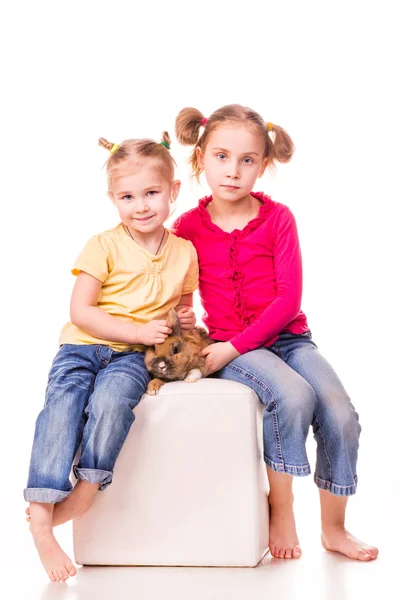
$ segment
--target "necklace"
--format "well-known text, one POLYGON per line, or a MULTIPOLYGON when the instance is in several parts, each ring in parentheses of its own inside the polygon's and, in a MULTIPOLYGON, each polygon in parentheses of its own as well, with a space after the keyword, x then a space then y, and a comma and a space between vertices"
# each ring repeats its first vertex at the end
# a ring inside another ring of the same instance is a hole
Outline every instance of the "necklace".
MULTIPOLYGON (((164 239, 166 231, 166 230, 163 226, 163 234, 161 240, 157 249, 155 253, 155 255, 158 255, 164 239)), ((138 243, 134 238, 131 233, 128 227, 126 226, 124 226, 126 231, 132 240, 136 243, 138 243)))

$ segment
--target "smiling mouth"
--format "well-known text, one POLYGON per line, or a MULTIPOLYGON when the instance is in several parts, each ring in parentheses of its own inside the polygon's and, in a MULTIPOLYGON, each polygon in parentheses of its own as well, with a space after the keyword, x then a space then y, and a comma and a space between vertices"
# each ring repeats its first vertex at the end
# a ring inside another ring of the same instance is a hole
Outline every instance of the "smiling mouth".
POLYGON ((151 215, 151 216, 141 218, 137 217, 134 217, 135 220, 138 221, 144 222, 150 220, 155 215, 151 215))

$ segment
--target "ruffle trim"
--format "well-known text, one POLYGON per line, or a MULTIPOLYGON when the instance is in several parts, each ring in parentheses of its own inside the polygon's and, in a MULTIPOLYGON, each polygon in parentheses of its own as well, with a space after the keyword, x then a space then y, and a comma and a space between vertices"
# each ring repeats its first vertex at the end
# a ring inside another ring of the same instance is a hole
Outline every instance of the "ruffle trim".
POLYGON ((220 236, 225 237, 227 242, 228 260, 229 268, 224 276, 233 289, 233 306, 235 313, 239 320, 242 328, 247 328, 255 321, 257 317, 253 312, 248 309, 247 299, 243 293, 243 285, 245 278, 245 273, 237 266, 237 256, 238 252, 237 247, 238 241, 246 236, 257 228, 265 219, 266 215, 274 204, 270 197, 261 192, 252 192, 251 195, 259 200, 262 204, 259 209, 258 215, 253 219, 241 230, 235 230, 229 233, 225 232, 212 222, 211 218, 206 208, 208 204, 212 201, 212 196, 208 196, 200 200, 198 208, 204 225, 210 230, 220 236))
POLYGON ((263 202, 259 209, 258 215, 253 219, 241 230, 235 230, 229 233, 224 231, 212 222, 211 218, 206 208, 208 204, 212 201, 212 196, 207 196, 199 200, 198 210, 204 225, 210 230, 225 237, 234 236, 241 238, 246 236, 259 226, 264 220, 266 215, 272 207, 274 203, 271 198, 262 192, 251 192, 251 195, 261 202, 263 202))

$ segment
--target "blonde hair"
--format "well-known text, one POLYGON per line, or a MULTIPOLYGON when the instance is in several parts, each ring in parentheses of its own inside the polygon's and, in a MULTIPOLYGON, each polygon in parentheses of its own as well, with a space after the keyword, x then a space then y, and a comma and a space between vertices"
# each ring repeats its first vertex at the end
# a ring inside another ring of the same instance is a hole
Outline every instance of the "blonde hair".
POLYGON ((207 119, 197 108, 187 107, 180 111, 176 119, 176 137, 181 144, 195 147, 190 156, 189 162, 192 168, 192 174, 198 181, 202 170, 198 161, 197 148, 204 152, 209 135, 222 123, 229 121, 253 126, 264 140, 265 146, 263 158, 268 158, 268 166, 273 169, 275 161, 283 163, 288 163, 294 152, 295 148, 292 140, 286 131, 279 126, 271 123, 266 123, 258 113, 251 109, 237 104, 232 104, 221 107, 217 110, 207 119), (200 136, 200 127, 204 127, 204 130, 200 136))
POLYGON ((106 168, 109 191, 111 191, 112 183, 114 178, 131 172, 140 168, 146 160, 154 161, 155 165, 160 171, 163 177, 169 182, 173 182, 176 163, 170 153, 169 149, 171 141, 168 132, 164 131, 160 143, 150 139, 129 139, 124 141, 120 144, 115 144, 106 140, 105 138, 99 138, 98 144, 109 151, 110 155, 105 164, 106 168))

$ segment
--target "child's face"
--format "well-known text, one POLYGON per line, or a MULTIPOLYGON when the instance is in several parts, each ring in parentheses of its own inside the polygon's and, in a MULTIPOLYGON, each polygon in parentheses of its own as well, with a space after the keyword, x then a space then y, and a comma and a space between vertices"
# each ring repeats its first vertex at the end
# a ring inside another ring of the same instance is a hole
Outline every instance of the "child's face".
POLYGON ((118 210, 122 223, 132 230, 143 234, 151 233, 160 228, 169 216, 171 203, 175 201, 179 192, 180 181, 168 182, 159 170, 153 165, 142 165, 136 172, 115 178, 112 183, 112 189, 109 193, 110 198, 118 210))
POLYGON ((209 136, 204 153, 198 152, 199 161, 204 170, 207 181, 212 191, 212 196, 227 201, 237 201, 248 195, 252 190, 257 178, 263 176, 268 160, 264 158, 265 144, 263 139, 254 128, 243 124, 227 123, 217 127, 209 136))

